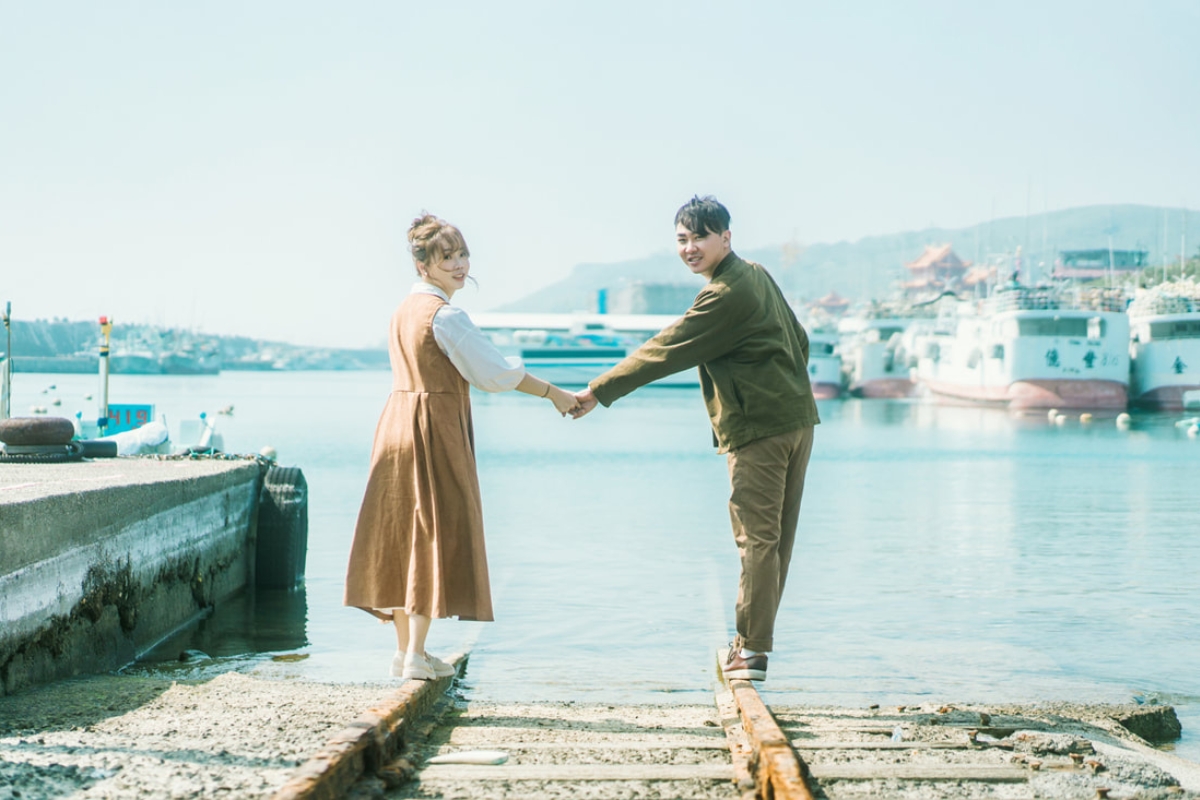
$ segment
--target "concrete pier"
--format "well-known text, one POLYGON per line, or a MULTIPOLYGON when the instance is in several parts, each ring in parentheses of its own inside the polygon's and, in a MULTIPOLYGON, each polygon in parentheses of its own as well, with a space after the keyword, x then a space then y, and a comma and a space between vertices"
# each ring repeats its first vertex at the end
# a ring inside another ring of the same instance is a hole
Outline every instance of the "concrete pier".
POLYGON ((166 460, 151 458, 119 458, 71 463, 30 465, 0 464, 0 695, 70 676, 114 669, 130 662, 161 639, 253 581, 256 521, 264 467, 254 459, 166 460))

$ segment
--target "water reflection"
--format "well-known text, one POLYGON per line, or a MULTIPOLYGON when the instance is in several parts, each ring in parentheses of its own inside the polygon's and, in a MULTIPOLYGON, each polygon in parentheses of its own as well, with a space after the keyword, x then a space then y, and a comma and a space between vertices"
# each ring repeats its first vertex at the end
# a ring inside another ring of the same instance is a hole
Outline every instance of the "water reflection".
POLYGON ((200 668, 207 665, 204 656, 216 660, 294 651, 308 645, 307 631, 308 609, 306 589, 302 586, 293 590, 246 590, 217 605, 212 613, 194 625, 168 638, 143 655, 132 671, 154 668, 200 668))

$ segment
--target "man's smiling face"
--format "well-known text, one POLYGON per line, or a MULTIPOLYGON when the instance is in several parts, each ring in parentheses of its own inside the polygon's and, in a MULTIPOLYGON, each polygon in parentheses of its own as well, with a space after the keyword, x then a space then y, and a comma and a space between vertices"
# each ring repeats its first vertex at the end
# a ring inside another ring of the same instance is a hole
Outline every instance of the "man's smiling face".
POLYGON ((677 227, 677 246, 680 257, 692 272, 710 279, 717 266, 731 251, 731 234, 729 230, 719 234, 706 231, 697 233, 688 229, 684 224, 680 223, 677 227))

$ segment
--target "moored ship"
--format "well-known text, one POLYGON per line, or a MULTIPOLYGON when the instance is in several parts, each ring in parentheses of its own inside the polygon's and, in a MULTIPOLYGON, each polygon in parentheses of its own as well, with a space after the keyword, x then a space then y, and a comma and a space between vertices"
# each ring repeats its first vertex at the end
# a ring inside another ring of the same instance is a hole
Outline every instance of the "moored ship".
POLYGON ((848 391, 852 396, 866 398, 894 399, 910 397, 914 394, 915 385, 904 362, 902 354, 898 352, 904 331, 913 323, 914 319, 897 316, 858 316, 841 319, 838 328, 841 338, 842 367, 847 374, 848 391))
POLYGON ((1140 291, 1128 308, 1131 331, 1130 350, 1131 362, 1130 404, 1152 410, 1177 411, 1200 406, 1200 286, 1192 280, 1182 280, 1140 291))
POLYGON ((808 372, 813 394, 816 399, 835 399, 842 396, 842 360, 838 348, 838 338, 836 333, 826 333, 822 331, 809 332, 809 347, 808 372))
POLYGON ((1002 405, 1014 410, 1049 409, 1121 410, 1127 406, 1129 377, 1129 323, 1119 293, 1105 292, 1073 299, 1052 288, 1007 285, 982 302, 961 301, 954 304, 935 328, 909 337, 915 381, 930 395, 951 400, 1002 405))
POLYGON ((183 375, 214 375, 219 374, 222 364, 221 354, 214 348, 182 348, 160 355, 158 360, 162 374, 183 375))

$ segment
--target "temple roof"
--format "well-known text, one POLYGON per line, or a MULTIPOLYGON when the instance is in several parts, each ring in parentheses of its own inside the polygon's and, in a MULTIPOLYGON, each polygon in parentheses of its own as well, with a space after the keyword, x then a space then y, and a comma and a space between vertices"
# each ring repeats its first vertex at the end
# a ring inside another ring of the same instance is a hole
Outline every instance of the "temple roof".
POLYGON ((838 295, 835 291, 832 291, 820 299, 808 303, 809 307, 819 307, 827 309, 844 309, 849 307, 850 301, 838 295))
POLYGON ((916 259, 906 264, 907 268, 914 271, 935 268, 963 271, 969 266, 971 262, 964 262, 954 253, 950 244, 942 245, 927 245, 923 253, 916 259))

